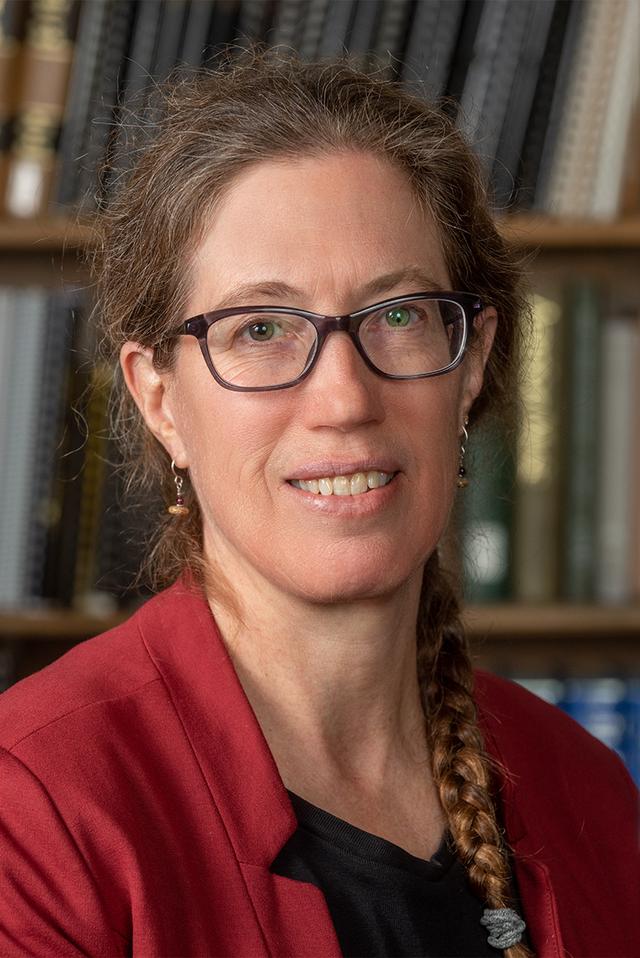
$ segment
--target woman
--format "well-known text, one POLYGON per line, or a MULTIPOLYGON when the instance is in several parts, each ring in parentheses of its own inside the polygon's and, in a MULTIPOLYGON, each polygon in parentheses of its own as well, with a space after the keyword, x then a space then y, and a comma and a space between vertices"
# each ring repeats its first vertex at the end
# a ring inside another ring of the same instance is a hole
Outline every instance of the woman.
POLYGON ((258 53, 242 64, 169 87, 161 117, 102 220, 104 236, 96 261, 100 310, 109 348, 120 360, 124 384, 119 415, 135 477, 169 484, 170 513, 154 548, 154 568, 172 584, 122 626, 84 644, 3 696, 1 954, 73 955, 509 955, 632 955, 637 942, 634 789, 620 761, 567 718, 510 683, 471 670, 454 592, 439 566, 438 550, 463 473, 466 424, 511 401, 523 311, 517 268, 491 222, 475 161, 445 116, 394 86, 339 64, 307 65, 258 53))

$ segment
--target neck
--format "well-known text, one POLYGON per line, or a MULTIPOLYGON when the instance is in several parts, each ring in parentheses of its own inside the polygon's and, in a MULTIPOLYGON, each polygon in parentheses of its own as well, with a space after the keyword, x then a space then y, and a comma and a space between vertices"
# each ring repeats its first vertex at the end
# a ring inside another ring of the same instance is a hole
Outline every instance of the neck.
POLYGON ((240 570, 234 577, 234 595, 252 597, 241 608, 241 621, 211 595, 210 604, 237 673, 286 784, 295 790, 300 779, 322 778, 365 793, 389 787, 406 775, 406 768, 427 761, 426 735, 416 672, 416 625, 422 571, 389 596, 332 604, 311 603, 273 588, 269 582, 240 570))

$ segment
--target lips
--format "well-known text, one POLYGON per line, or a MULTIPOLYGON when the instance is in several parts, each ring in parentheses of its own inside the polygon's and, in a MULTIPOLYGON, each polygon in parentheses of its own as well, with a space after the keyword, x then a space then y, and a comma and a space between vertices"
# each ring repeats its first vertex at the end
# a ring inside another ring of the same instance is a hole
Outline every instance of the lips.
POLYGON ((312 461, 292 468, 286 481, 290 483, 295 480, 319 480, 323 478, 330 478, 350 476, 360 473, 380 472, 393 475, 400 470, 400 464, 395 459, 385 458, 368 457, 360 460, 341 461, 337 459, 312 461))

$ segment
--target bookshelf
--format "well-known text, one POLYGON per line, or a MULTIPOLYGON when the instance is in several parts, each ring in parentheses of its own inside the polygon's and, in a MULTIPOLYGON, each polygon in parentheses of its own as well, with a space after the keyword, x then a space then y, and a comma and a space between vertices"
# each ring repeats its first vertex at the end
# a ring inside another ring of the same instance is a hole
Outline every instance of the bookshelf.
MULTIPOLYGON (((463 617, 479 664, 493 667, 496 663, 504 670, 539 670, 550 667, 594 673, 612 663, 621 669, 637 669, 640 632, 640 604, 607 606, 577 603, 527 604, 507 603, 467 607, 463 617)), ((568 265, 579 263, 581 269, 611 277, 618 274, 629 278, 629 265, 640 253, 640 215, 607 222, 556 219, 533 215, 518 215, 501 219, 498 225, 508 239, 523 251, 532 252, 532 272, 564 272, 568 265)), ((24 220, 0 217, 0 282, 38 282, 45 287, 86 277, 79 254, 92 244, 92 224, 71 217, 57 216, 24 220)), ((26 652, 24 672, 53 658, 75 643, 112 627, 127 617, 125 612, 104 618, 69 610, 18 611, 0 612, 0 641, 5 647, 32 646, 36 661, 26 652)), ((628 281, 637 284, 635 272, 628 281)))
MULTIPOLYGON (((609 221, 574 219, 568 220, 533 214, 520 214, 502 218, 499 222, 503 235, 518 247, 546 253, 552 251, 608 251, 623 250, 640 251, 640 215, 609 221)), ((0 217, 0 250, 4 253, 37 254, 41 252, 57 252, 81 249, 91 244, 93 230, 90 222, 62 216, 26 219, 0 217)))

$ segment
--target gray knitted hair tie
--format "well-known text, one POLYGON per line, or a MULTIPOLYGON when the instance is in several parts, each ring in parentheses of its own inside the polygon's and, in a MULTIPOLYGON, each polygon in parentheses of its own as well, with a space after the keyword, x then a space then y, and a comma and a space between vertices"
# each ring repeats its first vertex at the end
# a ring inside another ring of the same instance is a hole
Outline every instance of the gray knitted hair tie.
POLYGON ((480 921, 489 931, 488 944, 499 949, 506 949, 521 941, 522 934, 527 926, 514 909, 508 908, 499 908, 495 909, 485 909, 480 921))

